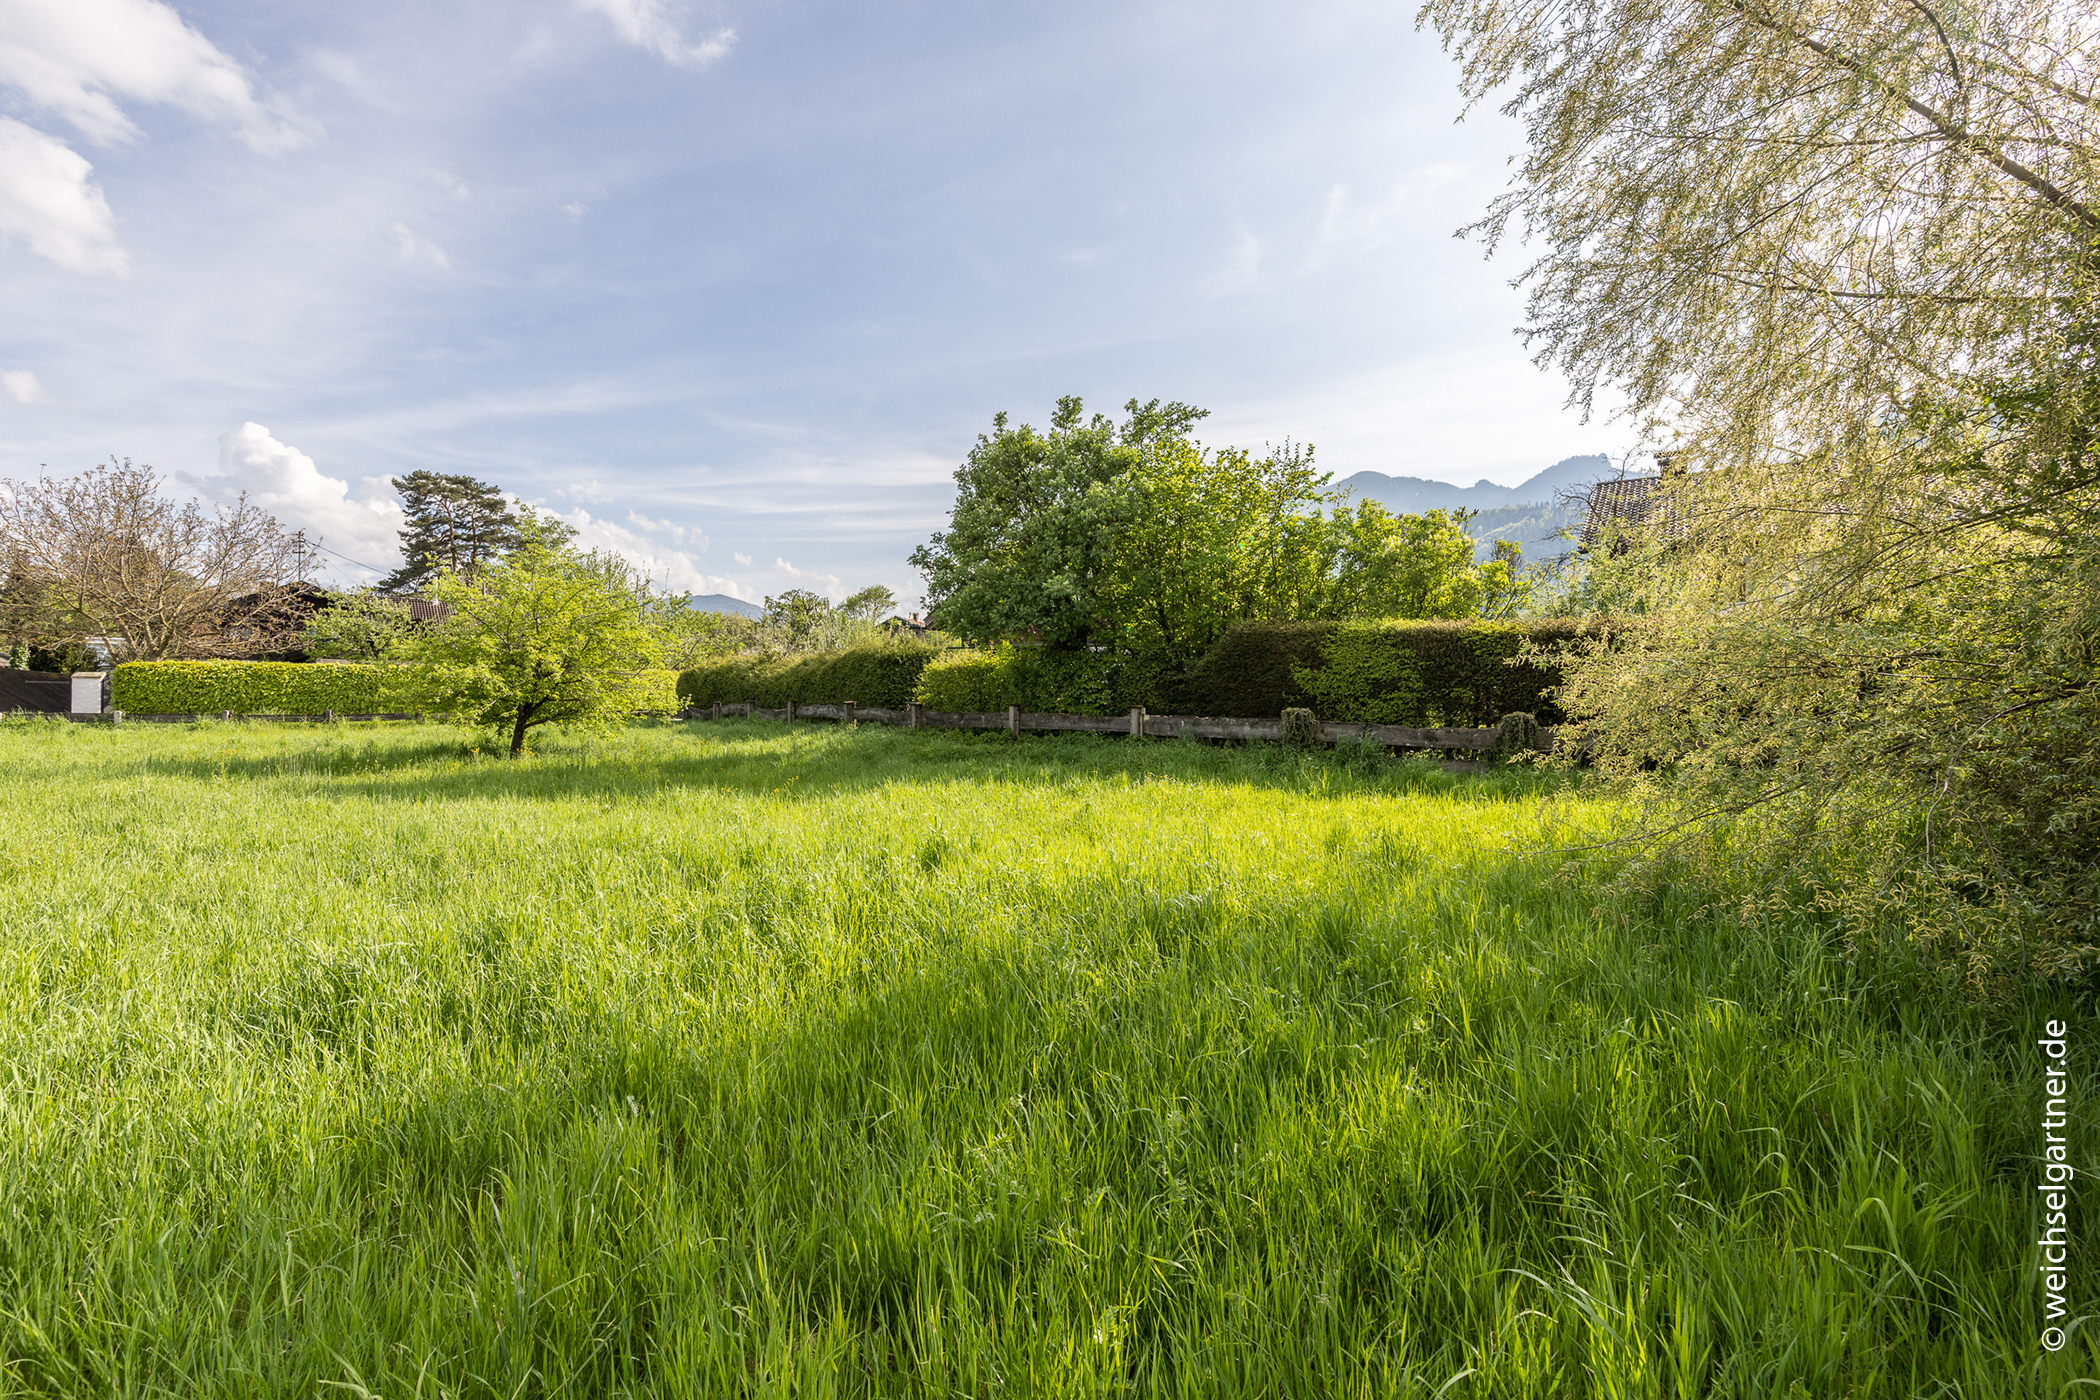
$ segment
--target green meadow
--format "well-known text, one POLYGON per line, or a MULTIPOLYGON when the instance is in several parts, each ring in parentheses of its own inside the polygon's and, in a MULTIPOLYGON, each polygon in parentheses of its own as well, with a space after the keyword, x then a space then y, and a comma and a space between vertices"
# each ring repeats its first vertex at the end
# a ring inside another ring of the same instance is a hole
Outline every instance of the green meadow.
MULTIPOLYGON (((95 726, 0 724, 0 1394, 51 1396, 1261 1396, 1300 1397, 2061 1396, 2100 1370, 2092 1331, 2045 1355, 2033 1250, 2041 1092, 2032 1042, 2060 1002, 1979 1003, 1928 970, 1854 958, 1808 914, 1733 915, 1714 892, 1615 880, 1611 859, 1555 854, 1610 824, 1608 800, 1562 779, 1256 748, 745 723, 638 725, 600 737, 550 736, 518 763, 447 727, 95 726)), ((2073 1044, 2077 1103, 2100 1104, 2095 1045, 2073 1044)), ((2084 1249, 2076 1301, 2100 1299, 2100 1253, 2084 1249)))

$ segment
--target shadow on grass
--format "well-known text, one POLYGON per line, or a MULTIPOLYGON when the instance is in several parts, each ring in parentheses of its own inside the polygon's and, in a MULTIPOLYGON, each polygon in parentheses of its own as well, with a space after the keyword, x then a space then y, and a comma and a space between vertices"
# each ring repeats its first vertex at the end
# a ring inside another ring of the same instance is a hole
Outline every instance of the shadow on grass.
POLYGON ((471 731, 445 731, 445 738, 354 730, 313 734, 311 743, 262 752, 153 756, 140 765, 149 773, 188 778, 325 779, 337 792, 384 799, 613 798, 681 788, 772 794, 799 800, 902 783, 976 782, 1038 785, 1061 782, 1159 779, 1260 787, 1302 796, 1354 796, 1377 792, 1438 793, 1489 801, 1521 800, 1561 789, 1568 781, 1558 774, 1483 764, 1480 774, 1456 773, 1430 759, 1396 759, 1345 750, 1304 752, 1267 744, 1228 748, 1197 741, 1133 740, 1089 734, 1008 736, 1003 734, 726 721, 682 724, 643 721, 609 737, 552 735, 517 762, 471 731))

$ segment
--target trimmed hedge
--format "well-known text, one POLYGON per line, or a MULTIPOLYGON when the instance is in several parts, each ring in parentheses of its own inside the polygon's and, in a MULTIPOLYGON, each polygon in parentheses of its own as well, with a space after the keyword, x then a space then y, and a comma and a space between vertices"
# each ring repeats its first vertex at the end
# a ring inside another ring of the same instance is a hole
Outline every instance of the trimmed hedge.
POLYGON ((912 698, 930 709, 941 711, 986 712, 1002 710, 1014 702, 1013 648, 1003 647, 996 650, 950 651, 931 661, 921 672, 912 698))
POLYGON ((1298 706, 1312 709, 1324 721, 1488 728, 1513 711, 1533 713, 1542 724, 1561 724, 1566 718, 1547 693, 1559 681, 1558 667, 1541 663, 1507 664, 1528 641, 1550 649, 1594 633, 1600 624, 1570 619, 1542 619, 1517 622, 1461 621, 1244 623, 1232 627, 1191 673, 1186 688, 1194 713, 1228 717, 1266 718, 1298 706))
POLYGON ((780 708, 789 703, 835 704, 849 701, 877 708, 902 708, 912 701, 922 672, 942 649, 928 645, 903 644, 868 646, 797 658, 738 657, 684 671, 677 677, 676 696, 687 706, 702 707, 717 703, 752 703, 765 708, 780 708))
POLYGON ((390 668, 353 664, 232 661, 155 661, 122 663, 112 672, 112 708, 139 714, 209 714, 225 711, 243 714, 391 713, 390 668))
POLYGON ((1560 678, 1552 663, 1507 664, 1529 641, 1549 650, 1596 632, 1602 624, 1569 619, 1521 621, 1255 622, 1234 625, 1186 677, 1175 676, 1158 659, 1111 652, 1066 652, 1028 646, 943 651, 929 647, 863 648, 789 661, 738 658, 687 671, 679 677, 678 694, 689 705, 750 702, 769 709, 796 703, 857 703, 896 709, 913 700, 940 711, 995 712, 1015 704, 1032 713, 1118 714, 1138 705, 1154 712, 1268 719, 1290 708, 1310 708, 1321 720, 1435 727, 1491 727, 1511 712, 1533 713, 1543 725, 1566 721, 1548 693, 1560 678))
MULTIPOLYGON (((418 707, 404 689, 405 675, 394 668, 360 664, 232 661, 162 661, 123 663, 112 674, 112 708, 138 714, 214 714, 224 710, 239 714, 368 714, 401 712, 418 707)), ((667 712, 678 709, 677 673, 666 669, 637 672, 630 680, 634 709, 667 712)))
POLYGON ((922 673, 914 698, 931 709, 988 712, 1019 704, 1027 712, 1100 715, 1122 713, 1137 705, 1161 712, 1157 671, 1143 659, 1108 651, 1063 651, 1031 646, 1003 645, 994 650, 946 652, 922 673))

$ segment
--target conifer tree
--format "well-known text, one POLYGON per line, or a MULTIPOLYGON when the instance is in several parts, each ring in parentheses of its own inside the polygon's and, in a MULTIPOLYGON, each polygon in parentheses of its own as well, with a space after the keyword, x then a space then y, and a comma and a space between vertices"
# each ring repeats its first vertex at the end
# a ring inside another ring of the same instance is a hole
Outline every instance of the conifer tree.
POLYGON ((500 488, 468 476, 418 470, 392 480, 403 499, 408 522, 401 531, 403 564, 377 586, 380 593, 399 594, 417 591, 448 571, 470 581, 482 567, 516 547, 519 538, 517 514, 500 488))

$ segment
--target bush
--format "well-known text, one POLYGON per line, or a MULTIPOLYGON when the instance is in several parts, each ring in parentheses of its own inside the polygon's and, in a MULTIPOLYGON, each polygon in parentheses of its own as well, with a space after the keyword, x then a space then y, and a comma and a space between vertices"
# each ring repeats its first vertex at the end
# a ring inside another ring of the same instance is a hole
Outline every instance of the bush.
POLYGON ((992 712, 1020 702, 1014 697, 1014 648, 1003 646, 995 650, 948 651, 924 667, 918 679, 913 698, 930 709, 945 711, 992 712))
POLYGON ((246 714, 386 713, 391 708, 390 685, 399 673, 372 665, 233 661, 134 661, 117 666, 112 677, 112 707, 139 714, 208 714, 223 711, 246 714))
MULTIPOLYGON (((399 712, 410 706, 404 670, 376 665, 234 661, 161 661, 123 663, 112 675, 112 708, 138 714, 211 714, 226 710, 239 714, 365 714, 399 712)), ((667 712, 677 709, 676 672, 649 669, 630 678, 634 709, 667 712)))
POLYGON ((870 645, 792 658, 753 656, 735 657, 689 669, 677 676, 676 697, 688 706, 703 707, 718 703, 752 703, 765 708, 782 708, 788 703, 835 704, 849 701, 876 708, 902 708, 912 701, 922 670, 941 653, 938 647, 908 643, 870 645))
POLYGON ((1529 621, 1339 622, 1243 623, 1230 629, 1194 669, 1187 684, 1187 703, 1199 714, 1266 719, 1290 708, 1312 708, 1328 721, 1485 728, 1511 712, 1533 713, 1542 724, 1561 724, 1565 717, 1549 695, 1559 678, 1559 668, 1548 661, 1508 664, 1528 643, 1546 652, 1595 630, 1598 625, 1564 618, 1529 621))

